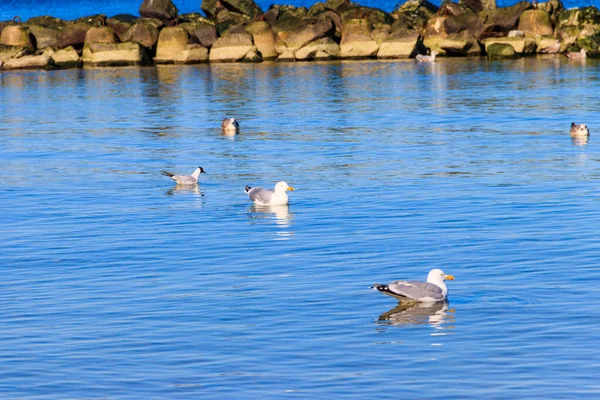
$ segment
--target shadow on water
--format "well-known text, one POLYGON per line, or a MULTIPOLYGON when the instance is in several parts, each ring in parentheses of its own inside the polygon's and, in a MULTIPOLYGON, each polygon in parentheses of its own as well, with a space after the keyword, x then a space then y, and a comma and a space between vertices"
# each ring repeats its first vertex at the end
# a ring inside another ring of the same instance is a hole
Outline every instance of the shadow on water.
POLYGON ((378 319, 378 324, 395 325, 416 325, 429 324, 437 327, 449 322, 454 322, 454 309, 448 310, 448 302, 438 302, 436 303, 399 303, 392 309, 381 314, 378 319))

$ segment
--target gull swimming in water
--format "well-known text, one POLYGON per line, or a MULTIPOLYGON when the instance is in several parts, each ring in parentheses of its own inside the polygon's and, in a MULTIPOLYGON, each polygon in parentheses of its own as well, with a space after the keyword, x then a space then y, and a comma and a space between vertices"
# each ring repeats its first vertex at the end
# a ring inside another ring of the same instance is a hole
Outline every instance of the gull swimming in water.
POLYGON ((186 185, 194 185, 198 183, 198 179, 201 173, 206 173, 202 167, 198 167, 191 175, 179 175, 166 171, 162 171, 162 174, 169 177, 179 184, 186 185))
POLYGON ((393 297, 401 302, 418 303, 423 303, 443 301, 447 299, 448 289, 444 281, 447 280, 454 280, 453 275, 447 275, 440 269, 433 269, 428 273, 427 282, 413 281, 395 281, 386 285, 378 284, 371 286, 371 288, 393 297))
POLYGON ((582 59, 586 59, 587 55, 586 56, 586 51, 585 49, 581 49, 580 52, 566 52, 565 55, 567 58, 572 59, 577 59, 581 60, 582 59))
POLYGON ((235 134, 239 132, 239 125, 238 121, 234 118, 224 118, 222 122, 221 129, 224 134, 235 134))
POLYGON ((258 205, 270 205, 268 206, 287 205, 289 201, 286 191, 294 191, 294 188, 289 186, 285 181, 280 181, 275 185, 274 189, 266 189, 259 187, 253 188, 249 186, 245 186, 245 191, 253 202, 258 205))
POLYGON ((436 55, 440 54, 436 51, 432 51, 430 56, 418 54, 416 57, 417 62, 431 63, 435 62, 436 55))
POLYGON ((558 53, 560 49, 560 43, 558 39, 557 38, 556 42, 541 49, 540 52, 541 53, 552 54, 558 53))
POLYGON ((575 124, 574 121, 571 125, 570 132, 570 136, 573 137, 588 137, 590 134, 589 129, 586 124, 575 124))

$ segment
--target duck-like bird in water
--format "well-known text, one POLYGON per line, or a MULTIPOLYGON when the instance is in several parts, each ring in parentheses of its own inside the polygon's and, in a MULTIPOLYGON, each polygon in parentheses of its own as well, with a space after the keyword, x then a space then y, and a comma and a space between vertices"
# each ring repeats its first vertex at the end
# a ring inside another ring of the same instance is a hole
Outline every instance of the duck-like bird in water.
POLYGON ((415 59, 419 62, 427 63, 431 63, 435 62, 436 55, 440 54, 436 51, 432 51, 430 56, 418 54, 415 59))
POLYGON ((552 44, 545 47, 540 50, 540 53, 550 54, 554 54, 559 52, 560 48, 560 44, 559 40, 556 40, 555 43, 552 44))
POLYGON ((286 191, 294 191, 294 188, 289 186, 285 181, 280 181, 275 185, 274 189, 266 189, 259 187, 253 188, 249 186, 245 186, 245 191, 253 202, 258 205, 267 205, 271 206, 282 205, 287 205, 289 201, 286 191))
POLYGON ((170 172, 166 171, 161 171, 162 174, 169 177, 174 180, 177 184, 186 185, 197 185, 199 177, 201 173, 206 173, 203 168, 199 166, 191 175, 182 175, 174 174, 170 172))
POLYGON ((454 280, 453 275, 447 275, 440 269, 433 269, 428 273, 427 282, 413 281, 395 281, 386 285, 378 284, 371 286, 371 288, 387 295, 391 296, 404 303, 429 303, 447 300, 448 290, 444 280, 454 280))
POLYGON ((575 60, 580 60, 585 59, 587 58, 586 51, 585 49, 581 49, 580 52, 566 52, 565 55, 567 58, 575 60))
POLYGON ((238 121, 234 118, 224 118, 221 127, 222 133, 227 134, 237 134, 239 131, 239 125, 238 121))

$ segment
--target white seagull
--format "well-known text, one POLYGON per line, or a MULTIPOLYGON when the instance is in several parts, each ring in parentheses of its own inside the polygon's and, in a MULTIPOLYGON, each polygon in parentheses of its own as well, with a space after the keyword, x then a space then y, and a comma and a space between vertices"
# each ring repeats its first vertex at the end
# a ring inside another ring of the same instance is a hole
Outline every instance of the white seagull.
POLYGON ((427 63, 427 62, 431 63, 435 62, 436 55, 440 54, 436 51, 432 51, 430 56, 418 54, 416 57, 416 59, 418 62, 422 62, 427 63))
POLYGON ((169 177, 174 180, 177 184, 186 185, 194 185, 198 183, 198 180, 201 173, 206 173, 202 167, 198 167, 191 175, 182 175, 174 174, 170 172, 166 171, 162 171, 162 174, 169 177))
POLYGON ((413 281, 395 281, 386 285, 376 284, 370 287, 373 289, 395 298, 401 302, 418 303, 429 303, 447 300, 448 290, 444 280, 454 280, 453 275, 447 275, 440 269, 433 269, 428 273, 427 282, 413 281))
POLYGON ((245 191, 253 202, 258 205, 268 205, 272 206, 283 205, 287 205, 289 201, 286 191, 294 191, 294 188, 289 186, 285 181, 280 181, 275 185, 274 189, 266 189, 259 187, 253 188, 249 186, 245 186, 245 191))

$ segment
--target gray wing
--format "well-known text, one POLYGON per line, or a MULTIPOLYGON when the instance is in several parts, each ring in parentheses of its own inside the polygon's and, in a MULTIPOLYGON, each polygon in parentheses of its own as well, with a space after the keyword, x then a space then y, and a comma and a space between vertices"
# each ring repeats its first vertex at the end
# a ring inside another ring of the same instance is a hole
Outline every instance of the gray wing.
POLYGON ((437 301, 445 299, 440 287, 437 286, 428 282, 410 281, 396 281, 388 284, 389 291, 401 297, 416 301, 420 299, 428 297, 437 301))
POLYGON ((273 194, 273 190, 269 189, 265 189, 260 187, 256 187, 249 190, 248 193, 249 198, 254 202, 258 201, 266 204, 270 202, 273 194))
POLYGON ((181 184, 193 184, 197 183, 197 180, 193 177, 190 175, 175 175, 171 177, 174 180, 178 183, 181 184))

